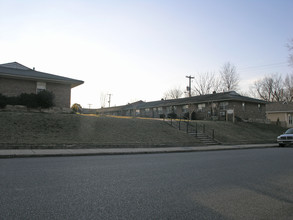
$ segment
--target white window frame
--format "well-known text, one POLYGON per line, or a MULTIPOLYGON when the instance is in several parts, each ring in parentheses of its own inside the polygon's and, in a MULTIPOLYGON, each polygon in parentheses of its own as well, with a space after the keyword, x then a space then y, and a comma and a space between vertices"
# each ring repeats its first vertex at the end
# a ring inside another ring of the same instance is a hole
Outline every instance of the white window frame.
POLYGON ((293 124, 292 115, 290 114, 288 114, 288 124, 291 125, 293 124))
POLYGON ((204 103, 200 103, 202 104, 198 104, 198 110, 201 111, 206 107, 206 104, 204 103))
POLYGON ((46 82, 37 82, 36 89, 36 93, 38 93, 44 90, 46 90, 46 82))

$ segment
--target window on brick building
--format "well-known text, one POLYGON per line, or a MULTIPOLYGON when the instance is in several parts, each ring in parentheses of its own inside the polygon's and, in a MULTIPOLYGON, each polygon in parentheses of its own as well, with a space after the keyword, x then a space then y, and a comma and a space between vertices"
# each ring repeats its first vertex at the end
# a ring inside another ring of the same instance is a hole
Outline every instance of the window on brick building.
POLYGON ((228 102, 220 102, 220 110, 226 110, 229 104, 228 102))
POLYGON ((205 103, 201 103, 203 104, 198 104, 198 110, 201 111, 205 108, 205 103))
POLYGON ((188 112, 188 105, 184 105, 183 107, 182 105, 182 112, 184 113, 188 112))
POLYGON ((288 119, 289 125, 292 125, 292 115, 290 114, 288 114, 288 119))
POLYGON ((37 82, 36 93, 38 93, 44 90, 46 90, 46 83, 44 82, 37 82))
POLYGON ((161 114, 163 113, 163 108, 162 107, 158 107, 158 113, 161 114))

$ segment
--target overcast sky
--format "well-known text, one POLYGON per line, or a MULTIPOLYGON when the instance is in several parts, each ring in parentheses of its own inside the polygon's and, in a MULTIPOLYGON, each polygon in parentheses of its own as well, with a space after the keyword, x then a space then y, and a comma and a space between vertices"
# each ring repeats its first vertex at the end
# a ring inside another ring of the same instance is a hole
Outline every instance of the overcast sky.
POLYGON ((285 75, 293 72, 293 68, 288 66, 288 51, 286 45, 293 36, 293 0, 221 0, 181 1, 163 0, 128 1, 60 0, 50 0, 46 1, 38 0, 0 0, 0 53, 0 63, 17 62, 40 71, 60 75, 85 81, 83 85, 77 87, 72 90, 72 104, 76 102, 87 108, 89 103, 94 107, 100 107, 100 93, 113 94, 111 105, 123 105, 137 100, 150 101, 159 100, 168 89, 179 86, 183 89, 189 84, 186 75, 196 76, 200 72, 213 72, 217 73, 224 63, 230 62, 236 66, 241 79, 241 91, 245 92, 254 81, 266 75, 277 73, 285 75))

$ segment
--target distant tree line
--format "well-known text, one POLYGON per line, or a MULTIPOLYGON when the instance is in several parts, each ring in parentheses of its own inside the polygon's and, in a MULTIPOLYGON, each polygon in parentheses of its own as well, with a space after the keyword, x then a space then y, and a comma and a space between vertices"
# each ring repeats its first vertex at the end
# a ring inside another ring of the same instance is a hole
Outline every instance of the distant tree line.
MULTIPOLYGON (((284 77, 283 77, 279 74, 272 74, 255 81, 251 89, 252 91, 251 93, 255 96, 266 101, 271 102, 281 102, 279 101, 293 102, 293 73, 289 74, 288 74, 284 77)), ((289 57, 288 61, 289 65, 293 67, 293 38, 292 38, 287 45, 287 46, 289 53, 289 57)))
POLYGON ((289 74, 284 78, 279 74, 271 74, 273 75, 266 76, 254 82, 254 84, 252 87, 252 94, 258 98, 262 99, 269 102, 278 102, 283 101, 292 102, 293 100, 293 74, 289 75, 289 74))
MULTIPOLYGON (((229 62, 228 62, 224 64, 220 70, 218 75, 214 73, 210 72, 200 73, 197 74, 194 80, 192 88, 192 95, 201 95, 210 94, 214 92, 217 92, 237 90, 240 79, 240 77, 236 70, 236 69, 235 65, 234 65, 229 62)), ((180 98, 184 95, 184 91, 179 87, 177 87, 170 89, 164 93, 164 99, 175 99, 180 98)))
MULTIPOLYGON (((218 73, 218 74, 211 72, 198 73, 195 77, 193 81, 192 91, 192 95, 201 95, 210 94, 214 92, 219 92, 236 91, 239 89, 240 75, 237 73, 235 65, 234 65, 227 61, 221 68, 218 73)), ((264 100, 270 102, 278 102, 280 101, 293 102, 293 72, 292 74, 288 74, 284 77, 279 74, 274 74, 268 75, 262 78, 255 81, 251 87, 249 93, 250 96, 264 100)), ((181 98, 185 92, 178 87, 168 90, 164 95, 164 99, 174 99, 181 98)), ((293 67, 293 38, 288 42, 287 47, 289 52, 289 56, 288 61, 289 65, 293 67)))
POLYGON ((0 94, 0 108, 5 108, 6 105, 23 105, 29 108, 49 108, 54 106, 54 95, 52 92, 45 90, 42 91, 36 94, 32 93, 31 94, 23 93, 18 96, 12 97, 8 97, 4 95, 0 94))

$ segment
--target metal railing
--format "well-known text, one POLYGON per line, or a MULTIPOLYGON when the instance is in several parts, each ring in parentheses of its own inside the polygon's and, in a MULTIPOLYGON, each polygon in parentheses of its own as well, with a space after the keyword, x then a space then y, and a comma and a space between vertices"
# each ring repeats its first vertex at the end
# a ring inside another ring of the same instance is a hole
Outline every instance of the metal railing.
POLYGON ((209 137, 213 140, 215 140, 215 129, 211 128, 207 128, 205 124, 194 121, 187 120, 183 119, 176 119, 168 118, 164 118, 164 122, 165 121, 170 125, 173 127, 190 134, 195 134, 196 137, 199 134, 204 134, 209 137))

